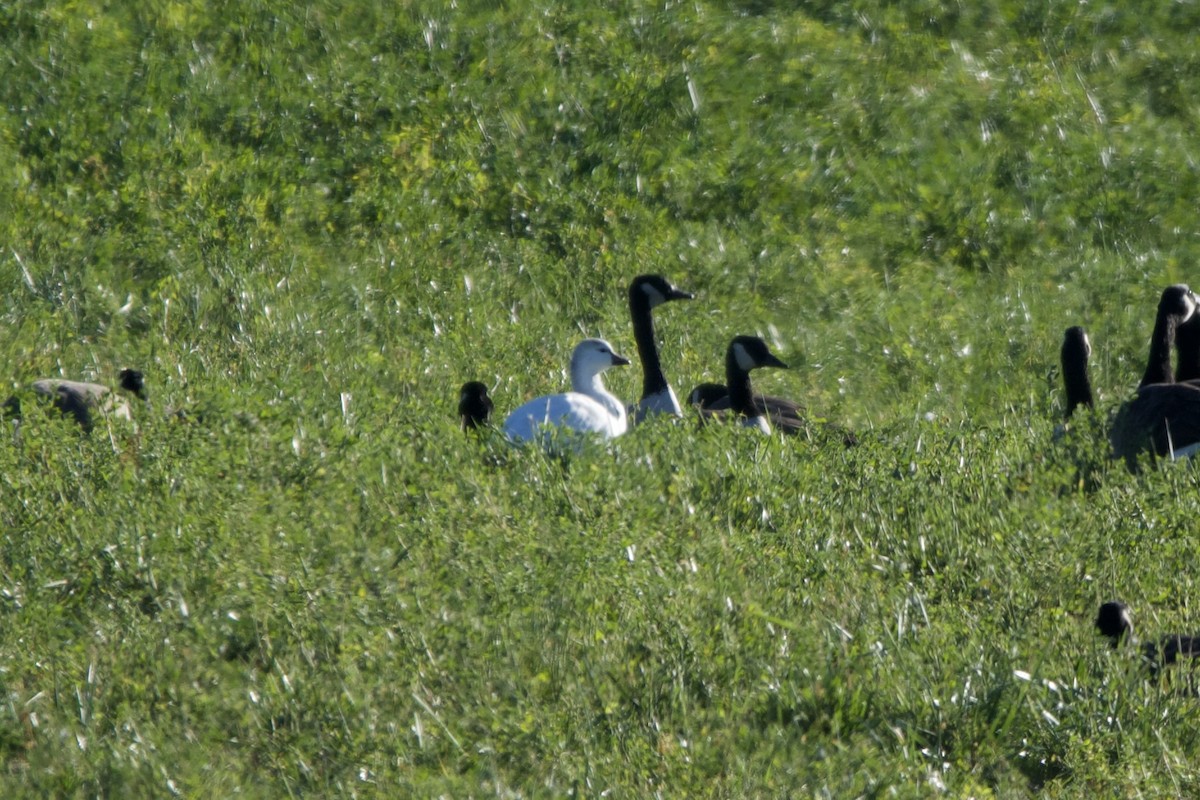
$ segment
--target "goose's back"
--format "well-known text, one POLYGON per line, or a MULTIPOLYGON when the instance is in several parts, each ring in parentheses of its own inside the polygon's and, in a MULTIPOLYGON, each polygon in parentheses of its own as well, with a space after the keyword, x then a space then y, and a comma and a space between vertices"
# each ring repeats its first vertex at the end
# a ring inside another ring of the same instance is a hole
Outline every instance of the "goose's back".
POLYGON ((123 397, 100 384, 59 379, 42 379, 32 383, 32 388, 37 395, 53 398, 55 406, 63 413, 70 415, 86 428, 91 427, 93 411, 98 411, 105 415, 131 420, 132 414, 129 404, 123 397))
POLYGON ((625 432, 625 419, 610 412, 603 404, 584 394, 575 391, 560 394, 544 396, 528 401, 510 414, 504 425, 505 434, 512 440, 529 441, 538 438, 540 429, 549 427, 564 428, 578 432, 599 434, 605 438, 612 438, 625 432))

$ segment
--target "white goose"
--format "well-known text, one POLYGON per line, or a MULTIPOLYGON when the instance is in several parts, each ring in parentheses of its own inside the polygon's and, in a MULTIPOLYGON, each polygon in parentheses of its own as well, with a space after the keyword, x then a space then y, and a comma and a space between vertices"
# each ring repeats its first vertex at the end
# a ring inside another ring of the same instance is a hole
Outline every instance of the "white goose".
POLYGON ((584 433, 594 433, 608 439, 625 434, 627 427, 627 417, 624 405, 613 395, 606 390, 601 376, 609 367, 630 364, 629 360, 615 353, 609 343, 600 339, 585 339, 575 347, 570 364, 572 391, 564 393, 539 397, 525 403, 512 412, 504 423, 504 431, 509 439, 517 442, 537 440, 548 427, 584 433))

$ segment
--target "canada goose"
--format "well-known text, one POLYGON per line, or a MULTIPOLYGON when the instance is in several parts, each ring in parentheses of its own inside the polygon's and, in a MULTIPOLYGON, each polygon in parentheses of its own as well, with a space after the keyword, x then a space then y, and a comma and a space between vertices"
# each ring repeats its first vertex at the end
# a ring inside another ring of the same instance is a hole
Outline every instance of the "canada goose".
POLYGON ((1082 405, 1090 409, 1094 408, 1093 395, 1088 370, 1088 362, 1091 352, 1090 340, 1082 327, 1073 325, 1065 331, 1060 353, 1066 394, 1066 406, 1065 419, 1069 421, 1077 407, 1082 405))
MULTIPOLYGON (((774 396, 756 395, 754 399, 757 405, 764 410, 771 424, 786 434, 793 435, 809 432, 811 427, 804 406, 785 398, 774 396)), ((726 385, 714 383, 702 383, 693 388, 688 397, 689 405, 697 406, 702 412, 724 411, 730 408, 729 394, 726 385)), ((857 435, 833 423, 821 422, 821 430, 841 440, 847 448, 858 444, 857 435)))
POLYGON ((602 373, 610 367, 630 364, 629 360, 616 354, 609 343, 600 339, 585 339, 575 347, 570 364, 572 391, 564 393, 539 397, 523 404, 510 414, 504 425, 505 434, 513 441, 527 441, 539 438, 539 429, 557 427, 584 433, 597 433, 607 439, 622 435, 627 430, 627 417, 624 405, 604 387, 602 373))
POLYGON ((464 384, 460 391, 458 409, 462 431, 475 430, 488 424, 494 407, 493 401, 489 398, 486 385, 477 381, 471 381, 464 384))
MULTIPOLYGON (((715 417, 729 411, 742 418, 742 425, 770 434, 771 428, 767 410, 754 395, 749 374, 751 370, 763 367, 787 368, 786 364, 772 354, 764 340, 756 336, 740 335, 732 339, 726 351, 726 375, 728 391, 724 394, 726 401, 721 408, 700 406, 701 418, 715 417)), ((715 394, 716 384, 702 384, 689 394, 689 401, 715 394)))
POLYGON ((1138 454, 1150 446, 1156 455, 1177 458, 1189 456, 1200 447, 1200 385, 1193 383, 1174 383, 1170 362, 1170 353, 1178 326, 1188 321, 1194 314, 1198 302, 1186 285, 1176 284, 1164 290, 1160 302, 1146 371, 1134 398, 1125 404, 1115 415, 1110 433, 1114 457, 1124 458, 1129 469, 1135 469, 1138 454))
MULTIPOLYGON (((113 392, 106 385, 58 379, 43 379, 32 382, 31 387, 37 395, 53 399, 54 406, 65 416, 72 416, 87 433, 94 427, 93 413, 99 411, 102 415, 132 420, 132 411, 126 398, 120 394, 113 392)), ((119 388, 144 401, 148 400, 148 392, 145 387, 142 372, 131 369, 123 369, 119 374, 119 388)), ((20 416, 20 402, 13 396, 6 405, 14 418, 20 416)))
POLYGON ((1166 288, 1162 293, 1151 338, 1148 363, 1139 388, 1154 384, 1172 383, 1175 379, 1171 364, 1171 351, 1179 327, 1191 319, 1197 309, 1197 299, 1186 284, 1176 284, 1166 288))
MULTIPOLYGON (((1152 674, 1156 674, 1160 668, 1177 663, 1180 657, 1193 657, 1200 656, 1200 636, 1169 634, 1159 638, 1158 642, 1148 642, 1142 645, 1142 654, 1152 674)), ((1109 638, 1111 646, 1115 649, 1125 640, 1131 644, 1136 644, 1133 627, 1126 604, 1116 601, 1108 601, 1100 606, 1095 623, 1099 633, 1109 638)))
POLYGON ((682 416, 681 406, 662 371, 657 345, 655 341, 651 310, 668 301, 693 299, 694 295, 677 288, 660 275, 641 275, 634 278, 629 287, 629 303, 635 341, 643 369, 643 389, 641 398, 633 412, 635 422, 642 422, 648 415, 661 413, 682 416))

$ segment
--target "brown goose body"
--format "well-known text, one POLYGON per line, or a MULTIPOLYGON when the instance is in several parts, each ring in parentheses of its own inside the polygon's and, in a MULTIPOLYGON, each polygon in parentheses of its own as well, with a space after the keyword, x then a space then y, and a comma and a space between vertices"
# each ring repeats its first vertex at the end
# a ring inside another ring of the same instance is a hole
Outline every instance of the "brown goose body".
MULTIPOLYGON (((835 424, 827 422, 813 422, 808 419, 805 407, 794 401, 781 397, 756 394, 752 397, 756 407, 766 415, 772 427, 790 435, 811 435, 815 427, 826 434, 839 438, 847 448, 858 444, 857 435, 835 424)), ((731 402, 725 384, 704 383, 695 387, 688 396, 689 405, 697 406, 702 412, 726 412, 730 407, 731 402)))
POLYGON ((52 399, 55 407, 65 416, 70 416, 87 432, 94 428, 94 414, 132 420, 132 409, 127 396, 123 392, 144 400, 148 397, 141 371, 124 368, 119 375, 121 393, 101 384, 59 379, 41 379, 32 383, 31 387, 35 394, 52 399))

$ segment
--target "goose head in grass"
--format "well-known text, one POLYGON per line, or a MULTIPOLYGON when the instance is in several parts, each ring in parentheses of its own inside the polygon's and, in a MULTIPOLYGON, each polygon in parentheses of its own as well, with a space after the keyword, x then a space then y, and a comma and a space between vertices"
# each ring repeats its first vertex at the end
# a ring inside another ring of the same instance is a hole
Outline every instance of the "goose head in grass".
MULTIPOLYGON (((1175 664, 1182 658, 1195 658, 1200 656, 1200 637, 1191 635, 1167 634, 1141 644, 1141 654, 1151 672, 1156 673, 1161 669, 1175 664)), ((1136 645, 1137 641, 1128 607, 1123 602, 1109 601, 1101 604, 1094 624, 1098 632, 1110 640, 1110 645, 1115 649, 1125 644, 1136 645)))
POLYGON ((489 397, 487 386, 480 381, 470 381, 463 384, 459 394, 458 411, 461 427, 465 431, 478 429, 488 424, 494 407, 493 400, 489 397))
POLYGON ((1132 623, 1127 607, 1124 603, 1116 601, 1110 601, 1102 604, 1099 609, 1094 623, 1098 632, 1110 640, 1110 645, 1114 648, 1118 647, 1126 637, 1132 638, 1132 623))

